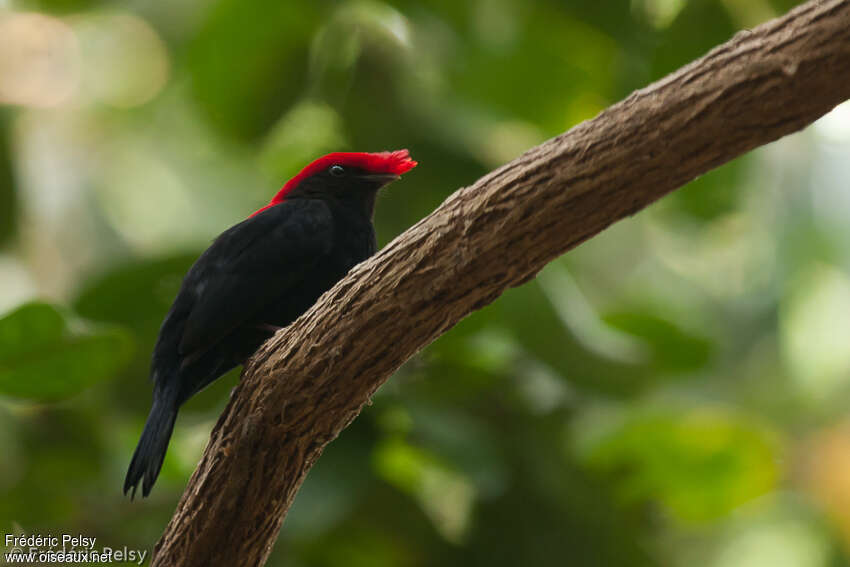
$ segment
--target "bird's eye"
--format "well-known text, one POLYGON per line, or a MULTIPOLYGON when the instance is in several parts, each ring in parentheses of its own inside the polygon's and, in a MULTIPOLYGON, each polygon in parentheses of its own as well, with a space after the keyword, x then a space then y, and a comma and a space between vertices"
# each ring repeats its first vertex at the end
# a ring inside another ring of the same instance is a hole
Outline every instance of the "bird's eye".
POLYGON ((332 165, 329 169, 330 174, 334 176, 338 177, 342 176, 345 172, 344 168, 342 166, 338 165, 332 165))

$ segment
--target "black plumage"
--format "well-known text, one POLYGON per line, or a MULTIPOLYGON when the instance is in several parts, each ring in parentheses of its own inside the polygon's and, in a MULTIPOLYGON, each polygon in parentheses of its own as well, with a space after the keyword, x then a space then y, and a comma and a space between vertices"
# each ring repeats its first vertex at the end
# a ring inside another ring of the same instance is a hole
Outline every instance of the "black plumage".
POLYGON ((288 325, 357 264, 377 251, 372 218, 377 190, 416 165, 404 150, 377 154, 333 153, 314 162, 286 185, 269 205, 221 234, 189 270, 175 300, 162 325, 153 354, 151 376, 154 386, 153 404, 124 482, 124 492, 134 492, 141 482, 143 495, 148 496, 160 470, 180 405, 217 378, 244 361, 279 328, 288 325))

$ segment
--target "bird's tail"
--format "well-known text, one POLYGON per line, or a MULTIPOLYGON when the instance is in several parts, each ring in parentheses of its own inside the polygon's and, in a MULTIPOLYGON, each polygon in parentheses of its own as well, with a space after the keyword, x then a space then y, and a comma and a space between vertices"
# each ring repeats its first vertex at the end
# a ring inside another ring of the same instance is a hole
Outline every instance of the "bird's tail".
POLYGON ((135 496, 135 492, 139 483, 142 482, 142 495, 147 497, 159 474, 173 429, 179 406, 176 393, 170 387, 156 392, 150 413, 148 417, 140 439, 133 456, 126 475, 123 489, 125 496, 132 488, 131 499, 135 496))

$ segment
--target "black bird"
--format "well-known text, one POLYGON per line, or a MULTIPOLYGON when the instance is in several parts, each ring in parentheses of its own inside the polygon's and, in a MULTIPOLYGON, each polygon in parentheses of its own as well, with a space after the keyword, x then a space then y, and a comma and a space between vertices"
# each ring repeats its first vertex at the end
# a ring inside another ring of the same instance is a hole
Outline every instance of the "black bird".
POLYGON ((376 153, 333 153, 316 160, 285 184, 269 204, 221 234, 191 267, 161 327, 152 358, 151 377, 154 384, 153 404, 124 481, 124 493, 131 491, 131 499, 141 482, 143 496, 148 496, 162 466, 179 407, 207 385, 251 356, 278 329, 287 325, 303 313, 355 265, 375 253, 377 247, 372 218, 377 191, 417 165, 406 150, 376 153))

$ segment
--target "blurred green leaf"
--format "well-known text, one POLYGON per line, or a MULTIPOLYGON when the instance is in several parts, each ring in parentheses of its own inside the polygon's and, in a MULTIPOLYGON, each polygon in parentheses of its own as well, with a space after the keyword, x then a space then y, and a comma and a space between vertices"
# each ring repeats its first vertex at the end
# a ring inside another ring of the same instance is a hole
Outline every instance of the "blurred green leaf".
POLYGON ((616 59, 615 43, 610 37, 584 22, 575 19, 553 3, 505 2, 500 7, 503 13, 487 10, 486 4, 474 13, 477 44, 470 45, 463 58, 458 58, 450 67, 453 85, 459 95, 471 100, 485 101, 493 113, 500 117, 525 120, 544 128, 544 132, 551 134, 559 133, 572 124, 591 117, 604 107, 612 88, 612 74, 598 71, 615 67, 616 59), (589 92, 595 93, 591 98, 581 94, 589 92))
POLYGON ((712 0, 692 0, 685 3, 683 8, 669 28, 658 36, 652 61, 653 81, 704 55, 712 48, 726 41, 735 33, 736 29, 725 3, 712 0))
POLYGON ((652 555, 645 545, 644 530, 652 524, 635 506, 624 505, 600 479, 587 474, 563 447, 563 417, 555 414, 543 419, 499 412, 490 425, 508 456, 511 475, 507 490, 477 505, 468 546, 464 549, 465 565, 512 567, 519 565, 532 565, 536 567, 559 567, 566 564, 580 566, 633 567, 663 564, 652 559, 652 555))
POLYGON ((132 341, 124 331, 116 328, 72 331, 62 315, 51 305, 43 303, 29 303, 0 319, 0 393, 10 396, 41 401, 56 400, 67 398, 102 380, 112 376, 128 359, 132 351, 132 341))
POLYGON ((648 374, 645 365, 626 363, 601 356, 583 345, 552 309, 551 304, 541 290, 538 282, 532 281, 525 285, 508 291, 494 307, 498 308, 504 323, 515 339, 527 353, 550 367, 571 383, 589 392, 596 392, 614 396, 630 396, 644 388, 654 377, 648 374))
MULTIPOLYGON (((73 304, 75 311, 88 319, 119 325, 132 330, 137 340, 134 360, 120 380, 120 387, 116 388, 115 395, 126 407, 141 408, 148 406, 150 398, 150 385, 148 379, 151 353, 161 324, 180 287, 183 277, 197 257, 196 252, 159 258, 131 261, 113 268, 86 281, 73 304)), ((222 378, 190 402, 197 409, 200 397, 208 402, 203 406, 208 408, 216 405, 231 382, 222 378)))
POLYGON ((264 134, 304 90, 307 83, 307 62, 311 36, 322 15, 319 2, 278 2, 274 0, 261 0, 253 2, 250 9, 244 9, 244 3, 239 0, 219 0, 191 45, 188 63, 195 97, 211 122, 226 134, 243 139, 252 139, 264 134))
POLYGON ((375 455, 375 468, 377 473, 386 480, 405 492, 415 494, 421 489, 427 469, 445 468, 445 464, 440 462, 435 456, 420 448, 409 444, 398 438, 393 438, 385 440, 377 449, 375 455))
POLYGON ((681 372, 695 370, 702 367, 708 362, 711 351, 711 344, 708 339, 690 334, 669 321, 650 313, 633 310, 610 313, 603 317, 606 323, 641 339, 652 348, 652 364, 662 371, 681 372))
POLYGON ((367 524, 355 524, 338 531, 319 545, 310 546, 303 554, 308 561, 303 564, 319 567, 343 567, 353 565, 360 567, 394 567, 419 565, 410 556, 409 550, 405 549, 405 544, 386 530, 367 524))
POLYGON ((324 450, 321 459, 316 462, 298 493, 291 509, 287 516, 287 521, 289 533, 305 536, 326 531, 339 524, 352 514, 358 502, 363 499, 368 488, 373 481, 370 464, 370 458, 374 442, 374 431, 370 428, 367 420, 357 420, 350 427, 343 431, 338 439, 324 450), (345 474, 339 474, 344 469, 345 474))
POLYGON ((375 454, 375 468, 377 474, 401 490, 415 497, 438 531, 449 541, 460 541, 468 527, 472 504, 475 497, 475 489, 470 480, 441 459, 424 448, 407 443, 399 437, 392 437, 387 439, 377 447, 375 454))
POLYGON ((265 142, 261 159, 271 179, 286 179, 296 174, 306 164, 311 162, 316 156, 345 147, 339 115, 333 109, 321 103, 306 101, 292 107, 276 124, 265 142))
POLYGON ((706 174, 692 181, 659 204, 659 209, 667 211, 680 211, 697 220, 708 221, 735 210, 741 197, 740 185, 744 178, 744 172, 746 171, 747 157, 729 163, 706 174))
POLYGON ((484 420, 479 419, 467 412, 454 411, 437 403, 432 405, 414 402, 408 404, 413 423, 412 438, 433 453, 434 457, 446 463, 470 480, 474 484, 476 491, 486 496, 493 495, 503 491, 509 475, 499 444, 499 439, 484 420))
POLYGON ((581 450, 582 457, 591 468, 608 472, 616 477, 620 496, 627 502, 653 500, 661 503, 682 522, 696 523, 710 521, 728 514, 735 508, 770 491, 778 481, 777 457, 778 449, 776 441, 768 431, 745 418, 722 410, 699 409, 685 413, 670 411, 653 411, 631 417, 583 446, 581 450))
POLYGON ((66 327, 64 319, 60 313, 50 304, 33 302, 20 307, 0 319, 0 360, 6 360, 28 349, 36 350, 60 339, 66 327))
POLYGON ((145 337, 154 338, 168 309, 176 296, 183 277, 197 257, 196 252, 166 257, 125 263, 89 280, 80 291, 74 303, 75 311, 86 318, 123 324, 145 337))

